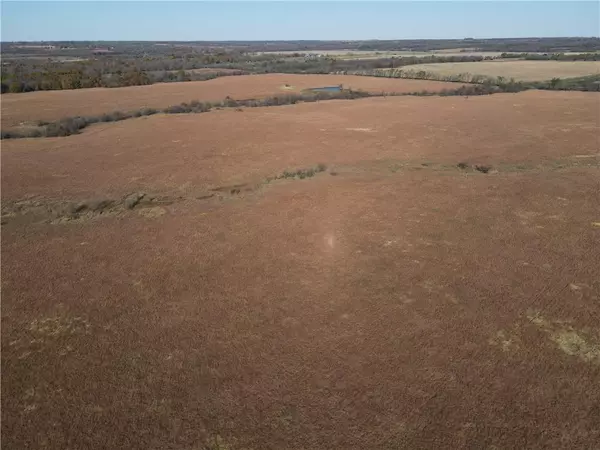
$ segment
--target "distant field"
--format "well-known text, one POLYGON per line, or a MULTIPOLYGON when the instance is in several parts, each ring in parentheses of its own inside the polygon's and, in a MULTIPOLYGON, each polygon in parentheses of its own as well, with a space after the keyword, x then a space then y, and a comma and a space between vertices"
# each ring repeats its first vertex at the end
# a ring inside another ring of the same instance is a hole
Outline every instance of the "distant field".
POLYGON ((423 71, 435 73, 441 75, 452 75, 464 73, 469 73, 475 75, 482 75, 494 77, 499 76, 524 81, 541 81, 556 78, 566 78, 590 75, 600 73, 600 61, 527 61, 521 60, 511 61, 490 61, 455 63, 435 63, 414 65, 402 68, 404 70, 423 71))
MULTIPOLYGON (((219 73, 231 73, 240 72, 240 70, 238 69, 222 68, 199 68, 197 69, 191 69, 185 70, 185 72, 190 73, 202 73, 206 74, 219 73)), ((170 72, 176 73, 180 71, 178 70, 173 70, 171 71, 167 71, 170 72)))
MULTIPOLYGON (((239 69, 223 68, 199 68, 195 69, 184 69, 184 73, 205 74, 214 74, 235 73, 239 73, 240 71, 239 69)), ((152 71, 147 71, 148 74, 155 75, 166 73, 176 73, 176 74, 180 72, 180 70, 154 70, 152 71)))
POLYGON ((441 51, 429 52, 415 52, 406 51, 402 52, 376 52, 354 53, 336 55, 338 59, 373 59, 397 57, 429 57, 433 56, 442 57, 450 57, 455 56, 466 57, 468 56, 497 57, 501 56, 501 52, 484 52, 472 51, 462 52, 458 51, 448 52, 441 51))
POLYGON ((2 59, 6 61, 27 60, 37 60, 46 62, 49 61, 62 63, 87 61, 88 58, 77 57, 71 56, 56 56, 51 54, 43 55, 13 55, 9 54, 7 55, 2 55, 2 59))
POLYGON ((52 121, 71 116, 100 114, 119 110, 124 111, 133 110, 145 107, 160 108, 194 100, 209 101, 221 100, 228 96, 235 99, 257 98, 286 93, 298 93, 307 88, 342 84, 346 88, 376 92, 386 91, 399 93, 426 90, 435 91, 458 88, 459 84, 433 81, 394 79, 345 75, 320 75, 268 74, 217 78, 209 81, 165 83, 151 85, 116 88, 100 88, 58 91, 41 91, 17 94, 3 94, 2 99, 2 113, 3 129, 38 120, 52 121))
POLYGON ((368 50, 364 51, 358 50, 328 50, 290 51, 268 52, 259 52, 259 54, 278 54, 290 56, 297 53, 303 55, 324 55, 338 59, 372 59, 398 57, 416 57, 443 56, 447 57, 452 56, 489 56, 496 57, 501 55, 501 52, 486 52, 471 50, 460 51, 463 49, 447 49, 443 50, 425 52, 411 51, 376 51, 368 50))

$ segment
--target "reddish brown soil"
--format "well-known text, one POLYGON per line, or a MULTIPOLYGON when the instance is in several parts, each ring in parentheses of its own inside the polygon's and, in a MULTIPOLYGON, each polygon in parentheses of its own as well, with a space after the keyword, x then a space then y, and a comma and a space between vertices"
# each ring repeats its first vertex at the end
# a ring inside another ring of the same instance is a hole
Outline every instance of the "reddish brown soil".
POLYGON ((377 128, 369 113, 386 107, 369 100, 175 117, 162 117, 103 126, 70 138, 3 143, 3 203, 38 193, 39 198, 77 198, 91 194, 96 184, 100 195, 124 193, 142 186, 187 194, 153 218, 140 216, 137 208, 122 215, 58 225, 40 223, 20 224, 9 217, 2 227, 2 437, 6 448, 277 449, 592 448, 600 439, 600 326, 600 226, 600 174, 595 157, 585 168, 555 163, 598 151, 589 98, 583 94, 531 93, 470 99, 459 106, 458 99, 395 99, 384 116, 405 118, 375 133, 342 131, 347 128, 377 128), (319 160, 341 166, 337 177, 325 172, 309 179, 276 181, 255 192, 225 201, 197 200, 188 194, 198 186, 255 178, 319 160), (194 141, 191 130, 206 137, 205 145, 160 147, 159 132, 144 137, 141 130, 172 129, 171 140, 194 141), (490 161, 500 173, 462 171, 442 165, 457 159, 490 161), (528 154, 519 144, 528 126, 533 136, 528 154), (119 151, 131 175, 125 175, 112 160, 119 151), (388 167, 388 159, 410 161, 410 168, 388 167), (562 117, 563 141, 549 128, 562 117), (321 128, 333 127, 320 142, 314 135, 321 128), (133 127, 147 147, 134 146, 133 127), (272 112, 275 128, 260 128, 272 112), (104 143, 105 154, 92 144, 94 135, 104 143), (130 181, 137 169, 148 179, 130 181), (220 119, 229 124, 229 133, 217 127, 220 119), (395 155, 387 148, 394 141, 400 150, 395 155), (362 159, 355 141, 363 140, 362 159), (28 170, 38 174, 22 182, 28 170))
POLYGON ((453 165, 462 160, 472 163, 509 164, 551 162, 561 158, 585 161, 599 152, 597 138, 600 128, 597 95, 592 93, 538 92, 465 98, 461 97, 428 98, 422 97, 375 98, 349 101, 333 101, 277 107, 250 108, 240 112, 231 109, 201 114, 155 116, 90 127, 81 134, 64 138, 3 140, 3 169, 2 186, 4 199, 19 199, 27 195, 35 196, 79 198, 122 195, 128 192, 145 189, 178 192, 261 180, 284 170, 324 163, 332 166, 374 164, 392 167, 397 161, 434 162, 453 165))
POLYGON ((194 100, 207 101, 222 100, 229 96, 235 99, 259 98, 274 95, 297 92, 307 88, 343 84, 345 88, 358 89, 373 92, 410 92, 426 90, 437 91, 444 89, 456 89, 461 84, 420 80, 409 80, 343 75, 308 75, 286 74, 268 74, 217 78, 212 80, 195 82, 161 83, 148 86, 138 86, 106 89, 102 88, 56 91, 40 91, 22 94, 6 94, 2 96, 2 125, 4 129, 21 124, 42 120, 49 121, 78 115, 87 116, 111 112, 136 110, 145 107, 162 108, 194 100), (291 87, 284 89, 286 84, 291 87))

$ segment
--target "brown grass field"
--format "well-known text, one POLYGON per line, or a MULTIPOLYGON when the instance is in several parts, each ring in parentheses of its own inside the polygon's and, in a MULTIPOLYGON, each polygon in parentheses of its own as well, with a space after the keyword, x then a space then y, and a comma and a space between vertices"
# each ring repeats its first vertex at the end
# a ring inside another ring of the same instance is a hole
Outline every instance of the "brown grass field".
POLYGON ((267 74, 216 78, 211 80, 192 82, 162 83, 146 86, 137 86, 117 88, 102 88, 56 91, 39 91, 22 94, 3 94, 1 104, 3 129, 39 120, 50 121, 78 115, 86 116, 103 114, 119 110, 124 111, 135 110, 145 107, 162 108, 194 100, 207 101, 217 101, 229 96, 235 99, 259 98, 273 95, 298 92, 308 88, 343 84, 345 88, 375 92, 409 92, 425 90, 456 89, 460 84, 431 81, 388 79, 384 78, 336 75, 267 74))
POLYGON ((513 78, 519 81, 542 81, 554 78, 568 78, 600 74, 600 61, 541 61, 519 60, 504 60, 499 61, 464 62, 456 63, 436 63, 407 66, 404 70, 424 71, 446 76, 467 73, 492 77, 502 76, 508 79, 513 78))
POLYGON ((600 207, 599 108, 596 93, 529 91, 477 97, 390 97, 211 112, 193 115, 162 115, 92 126, 78 136, 2 141, 2 437, 5 448, 206 449, 319 449, 594 448, 600 440, 600 207), (328 169, 312 177, 266 180, 288 169, 313 167, 322 162, 328 169), (139 191, 147 195, 129 210, 121 199, 139 191), (68 208, 79 201, 88 206, 80 212, 68 208), (487 174, 473 169, 476 164, 489 166, 487 174))

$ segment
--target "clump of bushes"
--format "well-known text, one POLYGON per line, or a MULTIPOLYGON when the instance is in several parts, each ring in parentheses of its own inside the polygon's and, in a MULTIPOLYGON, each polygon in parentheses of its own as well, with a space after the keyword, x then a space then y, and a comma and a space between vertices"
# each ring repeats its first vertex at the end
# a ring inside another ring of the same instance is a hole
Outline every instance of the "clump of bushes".
POLYGON ((324 172, 327 168, 325 164, 320 163, 317 166, 306 169, 299 169, 291 171, 286 170, 281 174, 277 176, 273 177, 267 178, 267 182, 280 179, 296 178, 303 179, 312 177, 320 172, 324 172))
POLYGON ((73 118, 68 118, 52 123, 48 124, 44 129, 46 136, 56 137, 61 136, 66 136, 77 133, 80 129, 84 128, 88 125, 89 121, 82 117, 75 117, 73 118))
POLYGON ((529 82, 531 88, 547 90, 557 90, 596 91, 596 92, 600 91, 600 74, 586 76, 562 79, 560 78, 554 78, 548 81, 529 82))
MULTIPOLYGON (((474 169, 482 173, 489 173, 492 168, 492 167, 488 165, 477 164, 473 166, 474 169)), ((466 162, 460 162, 456 165, 459 169, 464 170, 469 169, 471 166, 466 162)))
POLYGON ((475 165, 475 169, 480 172, 483 173, 487 174, 491 169, 491 166, 483 165, 475 165))
POLYGON ((3 139, 27 138, 44 137, 43 131, 39 129, 24 129, 26 130, 6 131, 2 131, 0 134, 0 138, 3 139))
POLYGON ((153 108, 144 108, 140 110, 141 115, 144 116, 148 116, 153 115, 158 113, 159 111, 153 108))
POLYGON ((161 111, 156 111, 168 114, 193 113, 198 113, 207 112, 211 110, 217 104, 213 104, 206 102, 202 102, 195 100, 189 103, 183 103, 179 105, 174 105, 166 108, 161 111))
POLYGON ((174 114, 185 113, 189 112, 189 107, 185 104, 181 104, 183 105, 175 105, 168 107, 162 111, 165 113, 170 114, 174 114))

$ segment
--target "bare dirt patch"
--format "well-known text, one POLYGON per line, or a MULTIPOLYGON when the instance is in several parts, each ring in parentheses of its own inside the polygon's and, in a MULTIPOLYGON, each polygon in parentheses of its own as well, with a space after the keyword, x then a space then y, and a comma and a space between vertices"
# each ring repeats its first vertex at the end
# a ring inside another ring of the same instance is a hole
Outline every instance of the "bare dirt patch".
POLYGON ((23 94, 6 94, 2 96, 2 113, 3 129, 40 120, 51 121, 67 117, 96 115, 120 110, 124 111, 140 109, 145 107, 162 108, 194 100, 207 101, 223 100, 228 96, 235 99, 259 98, 282 93, 281 86, 286 84, 292 87, 288 92, 299 92, 307 88, 342 84, 346 88, 377 92, 409 92, 427 90, 456 89, 461 84, 430 81, 390 79, 371 77, 336 75, 267 74, 229 77, 222 77, 207 81, 172 83, 160 83, 148 86, 138 86, 118 88, 101 88, 58 91, 41 91, 23 94))

